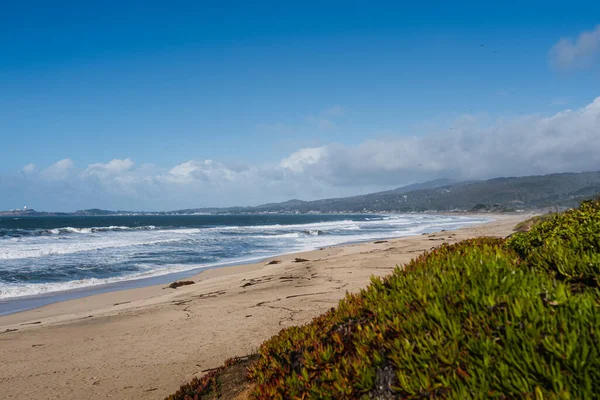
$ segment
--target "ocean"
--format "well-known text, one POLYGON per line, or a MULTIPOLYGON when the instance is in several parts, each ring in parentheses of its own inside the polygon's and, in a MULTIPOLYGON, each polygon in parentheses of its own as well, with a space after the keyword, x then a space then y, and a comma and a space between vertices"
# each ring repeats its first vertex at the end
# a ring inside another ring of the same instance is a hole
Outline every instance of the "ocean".
POLYGON ((395 215, 292 215, 269 214, 265 215, 191 215, 169 216, 162 215, 70 217, 0 217, 0 315, 57 301, 103 291, 167 282, 194 274, 203 269, 256 261, 280 254, 309 250, 337 244, 420 234, 444 229, 448 230, 486 221, 479 217, 417 214, 395 215), (30 298, 38 301, 16 301, 30 298))

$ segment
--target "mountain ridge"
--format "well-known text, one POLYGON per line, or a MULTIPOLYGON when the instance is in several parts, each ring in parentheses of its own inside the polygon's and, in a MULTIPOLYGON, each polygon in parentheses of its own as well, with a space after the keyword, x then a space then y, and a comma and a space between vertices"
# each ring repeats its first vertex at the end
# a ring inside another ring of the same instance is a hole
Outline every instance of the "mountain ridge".
POLYGON ((72 213, 63 213, 41 212, 30 210, 16 210, 9 212, 0 212, 0 216, 29 216, 52 215, 97 216, 127 214, 162 214, 166 215, 183 214, 261 213, 323 213, 404 212, 492 211, 504 212, 546 209, 551 208, 563 209, 577 206, 581 200, 593 197, 600 192, 600 171, 587 171, 576 173, 559 173, 518 177, 499 177, 486 180, 459 181, 447 178, 412 184, 385 191, 347 197, 322 199, 309 201, 293 199, 282 202, 273 202, 256 206, 212 207, 192 208, 158 212, 128 211, 114 211, 98 209, 79 210, 72 213))

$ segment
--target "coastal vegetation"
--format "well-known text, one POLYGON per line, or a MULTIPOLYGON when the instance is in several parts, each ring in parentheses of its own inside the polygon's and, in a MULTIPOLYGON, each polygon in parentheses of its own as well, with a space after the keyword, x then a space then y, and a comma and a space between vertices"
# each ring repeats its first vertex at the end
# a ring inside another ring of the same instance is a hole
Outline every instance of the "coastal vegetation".
MULTIPOLYGON (((359 293, 349 294, 334 308, 305 325, 288 328, 264 342, 248 369, 246 380, 239 387, 249 386, 249 397, 257 399, 344 398, 408 399, 437 398, 467 399, 484 398, 579 399, 594 398, 600 391, 600 230, 600 199, 583 201, 580 207, 537 220, 528 231, 515 233, 509 239, 481 238, 464 241, 454 245, 444 245, 422 255, 384 278, 372 278, 371 284, 359 293)), ((213 398, 226 367, 207 377, 182 387, 171 399, 198 399, 213 398)))
POLYGON ((548 214, 537 215, 519 223, 515 226, 514 230, 517 232, 527 232, 533 228, 536 225, 546 220, 550 219, 554 217, 554 213, 546 213, 548 214))

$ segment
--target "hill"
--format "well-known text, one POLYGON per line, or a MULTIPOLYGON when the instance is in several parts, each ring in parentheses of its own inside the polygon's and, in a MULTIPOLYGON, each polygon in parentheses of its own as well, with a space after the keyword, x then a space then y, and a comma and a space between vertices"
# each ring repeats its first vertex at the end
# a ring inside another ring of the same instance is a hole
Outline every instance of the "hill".
POLYGON ((505 212, 521 210, 546 210, 551 208, 561 210, 577 206, 582 200, 591 198, 600 191, 600 170, 595 172, 567 173, 520 177, 504 177, 478 181, 459 181, 443 179, 413 184, 386 191, 342 198, 334 198, 309 201, 294 199, 279 203, 270 203, 257 206, 220 208, 216 207, 196 208, 157 212, 131 211, 114 211, 98 209, 79 210, 73 213, 53 213, 22 211, 0 213, 2 215, 68 215, 93 216, 147 214, 157 215, 243 213, 353 213, 374 212, 378 213, 393 212, 475 211, 482 212, 488 211, 505 212))
MULTIPOLYGON (((600 171, 594 172, 568 173, 534 176, 498 178, 482 181, 457 182, 448 180, 440 180, 411 185, 387 191, 344 198, 338 198, 309 201, 292 200, 284 203, 267 204, 255 207, 235 208, 241 212, 298 212, 302 213, 313 212, 329 213, 336 212, 409 212, 442 211, 507 211, 539 209, 554 207, 562 209, 577 206, 581 200, 592 197, 600 191, 600 171)), ((233 209, 222 209, 221 212, 228 211, 233 209)))

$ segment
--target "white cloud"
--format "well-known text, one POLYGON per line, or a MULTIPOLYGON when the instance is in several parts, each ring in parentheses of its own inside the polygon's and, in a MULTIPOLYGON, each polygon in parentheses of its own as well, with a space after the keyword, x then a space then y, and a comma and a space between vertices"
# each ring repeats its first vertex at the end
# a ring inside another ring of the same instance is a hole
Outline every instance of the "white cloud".
POLYGON ((74 164, 72 160, 68 158, 60 160, 41 171, 40 175, 45 179, 50 180, 59 180, 66 179, 70 174, 74 166, 74 164))
MULTIPOLYGON (((264 186, 269 182, 276 182, 279 188, 299 185, 306 197, 311 197, 312 188, 346 188, 349 193, 363 191, 367 187, 391 187, 411 182, 444 177, 463 179, 487 178, 504 175, 522 175, 600 169, 600 101, 600 97, 587 106, 577 110, 566 110, 550 116, 529 116, 491 121, 468 115, 460 118, 453 123, 453 130, 442 129, 425 136, 400 136, 369 140, 357 146, 347 146, 338 144, 300 149, 281 160, 278 164, 270 166, 246 166, 234 171, 224 164, 200 162, 190 162, 177 167, 183 169, 186 183, 216 180, 225 181, 233 185, 243 185, 247 182, 264 186)), ((265 201, 269 200, 270 194, 265 192, 265 201)))
POLYGON ((235 180, 235 172, 220 163, 216 163, 212 160, 197 161, 193 160, 174 166, 169 172, 162 177, 166 182, 173 183, 179 183, 183 184, 197 182, 211 182, 221 184, 225 181, 231 182, 235 180))
POLYGON ((285 169, 296 173, 303 172, 306 166, 314 165, 320 162, 322 158, 326 153, 326 147, 315 147, 313 148, 307 148, 299 150, 293 153, 289 156, 285 158, 280 162, 280 166, 285 169))
POLYGON ((583 32, 574 40, 567 38, 561 38, 553 47, 550 52, 553 63, 556 67, 563 69, 588 67, 596 61, 600 52, 600 24, 590 31, 583 32))
POLYGON ((30 174, 34 172, 36 169, 36 168, 35 164, 31 163, 29 163, 23 167, 22 172, 26 174, 30 174))
POLYGON ((83 176, 109 176, 118 174, 130 170, 134 166, 134 162, 129 158, 119 160, 121 159, 114 159, 105 164, 100 163, 90 164, 83 172, 83 176))
MULTIPOLYGON (((33 168, 23 168, 21 183, 12 185, 12 202, 32 204, 31 198, 58 199, 69 204, 71 209, 92 207, 130 209, 173 209, 214 205, 221 206, 254 204, 296 198, 309 199, 350 195, 400 186, 404 184, 438 178, 472 179, 600 169, 600 97, 578 110, 565 110, 550 116, 533 115, 495 120, 467 115, 455 120, 451 129, 441 127, 424 136, 389 135, 385 138, 375 138, 354 146, 335 144, 300 149, 272 164, 248 165, 234 165, 211 160, 189 160, 165 170, 149 164, 136 166, 131 159, 113 160, 103 164, 91 164, 77 173, 70 159, 61 160, 39 172, 33 168), (69 197, 63 194, 69 189, 69 197)), ((53 209, 49 202, 44 208, 53 209)))

